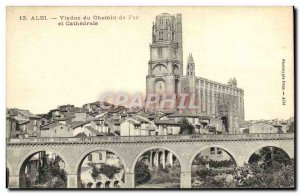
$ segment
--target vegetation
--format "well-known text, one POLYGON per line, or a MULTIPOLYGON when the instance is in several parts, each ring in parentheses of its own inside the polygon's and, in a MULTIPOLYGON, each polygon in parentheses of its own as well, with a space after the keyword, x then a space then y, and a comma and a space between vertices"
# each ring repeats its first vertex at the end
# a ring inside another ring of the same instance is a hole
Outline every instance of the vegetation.
POLYGON ((293 121, 289 124, 288 129, 288 131, 286 132, 290 133, 294 133, 295 128, 294 123, 294 121, 293 121))
POLYGON ((195 134, 195 130, 194 126, 190 124, 188 120, 185 118, 184 117, 181 121, 180 125, 180 129, 179 134, 195 134))
POLYGON ((249 162, 250 164, 259 162, 262 163, 264 164, 262 165, 269 165, 273 163, 273 162, 277 162, 285 165, 289 163, 290 163, 290 161, 289 157, 285 152, 278 148, 274 147, 265 147, 261 149, 260 148, 259 153, 255 153, 250 157, 249 162))
POLYGON ((94 178, 92 179, 96 179, 100 173, 99 170, 94 163, 90 163, 92 164, 88 164, 92 167, 92 171, 91 176, 94 178))
POLYGON ((180 165, 175 163, 173 167, 169 165, 164 168, 163 167, 161 164, 157 167, 153 167, 153 170, 149 172, 151 172, 151 180, 148 181, 149 184, 154 184, 171 183, 173 184, 180 183, 180 165))
POLYGON ((103 163, 99 169, 99 173, 102 174, 104 174, 106 176, 110 179, 112 179, 113 178, 115 174, 119 173, 121 169, 113 165, 104 164, 103 163))
MULTIPOLYGON (((204 162, 202 157, 200 155, 195 163, 193 161, 193 165, 197 164, 200 165, 196 170, 192 179, 193 181, 193 187, 200 188, 291 188, 295 186, 294 178, 295 174, 294 170, 294 161, 289 159, 286 153, 281 150, 277 148, 263 148, 257 153, 253 154, 250 160, 250 164, 242 167, 235 168, 229 171, 223 171, 217 172, 216 170, 203 167, 204 162)), ((231 165, 231 161, 222 162, 221 164, 225 166, 231 165)), ((218 163, 219 166, 221 163, 218 163)))
POLYGON ((205 160, 201 154, 198 154, 193 161, 193 165, 205 166, 208 162, 205 160))
POLYGON ((180 184, 180 165, 178 161, 176 159, 173 163, 173 166, 169 165, 165 166, 164 168, 162 164, 157 165, 159 166, 158 167, 154 166, 150 168, 143 160, 140 160, 136 165, 135 172, 135 176, 136 182, 138 185, 147 184, 158 185, 162 186, 166 188, 179 188, 180 184))
POLYGON ((249 134, 249 128, 245 128, 247 129, 244 129, 243 133, 245 134, 249 134))
POLYGON ((233 159, 225 160, 215 161, 217 160, 205 160, 201 154, 198 154, 195 158, 193 162, 193 165, 203 166, 207 166, 205 165, 209 164, 209 167, 214 168, 231 167, 233 167, 235 165, 235 161, 233 159))
POLYGON ((251 165, 245 165, 244 167, 236 168, 231 172, 223 173, 216 173, 211 169, 203 169, 196 172, 196 176, 193 181, 193 187, 200 188, 290 188, 294 187, 294 166, 293 162, 287 165, 283 165, 277 162, 273 162, 272 166, 269 166, 266 168, 255 163, 251 165))
POLYGON ((150 170, 149 170, 147 165, 142 161, 138 161, 135 168, 135 175, 136 183, 139 184, 143 184, 149 181, 151 178, 150 170))
POLYGON ((230 167, 233 167, 235 164, 235 162, 231 159, 227 160, 217 161, 211 160, 207 163, 209 163, 209 167, 214 168, 230 167))
POLYGON ((94 179, 95 179, 99 176, 98 175, 102 174, 109 178, 109 179, 113 179, 114 175, 120 172, 121 168, 119 168, 113 165, 105 164, 105 163, 100 165, 102 166, 99 168, 98 169, 94 163, 91 163, 90 165, 92 168, 92 174, 91 174, 94 179))
POLYGON ((293 160, 290 164, 285 165, 275 161, 268 165, 258 165, 256 162, 249 166, 245 166, 242 168, 236 170, 234 178, 236 187, 251 188, 289 188, 294 187, 294 164, 293 160))
POLYGON ((28 185, 28 182, 30 182, 30 180, 26 181, 27 187, 34 187, 41 188, 39 187, 46 188, 66 188, 67 184, 67 179, 66 172, 62 169, 60 168, 59 163, 63 161, 62 160, 58 155, 55 159, 53 163, 48 163, 48 157, 45 155, 42 159, 42 164, 41 166, 38 170, 39 174, 36 181, 36 186, 28 185))

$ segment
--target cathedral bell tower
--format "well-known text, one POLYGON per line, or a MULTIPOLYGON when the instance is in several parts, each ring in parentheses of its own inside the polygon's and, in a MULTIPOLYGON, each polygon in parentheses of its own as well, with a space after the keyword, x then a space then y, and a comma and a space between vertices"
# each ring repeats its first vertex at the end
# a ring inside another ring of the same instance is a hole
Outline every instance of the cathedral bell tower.
POLYGON ((146 78, 146 88, 147 96, 150 94, 157 94, 161 96, 165 94, 170 95, 178 93, 179 83, 180 77, 183 76, 183 62, 182 39, 182 23, 181 14, 177 14, 176 16, 168 14, 169 13, 163 13, 163 14, 156 16, 155 22, 153 23, 152 30, 152 42, 150 45, 150 59, 148 63, 148 74, 146 78))

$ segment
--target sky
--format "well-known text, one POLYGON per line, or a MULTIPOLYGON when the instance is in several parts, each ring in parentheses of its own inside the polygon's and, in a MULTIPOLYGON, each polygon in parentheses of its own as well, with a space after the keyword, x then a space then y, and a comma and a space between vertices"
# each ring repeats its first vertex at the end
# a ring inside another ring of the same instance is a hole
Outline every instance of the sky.
POLYGON ((72 104, 78 106, 98 100, 101 94, 109 92, 126 92, 130 94, 140 93, 145 94, 148 63, 150 57, 149 48, 152 24, 156 15, 163 13, 177 14, 182 12, 184 73, 189 52, 193 54, 197 76, 226 84, 230 77, 236 77, 238 87, 244 89, 245 119, 286 119, 294 115, 294 99, 293 32, 293 12, 292 7, 8 7, 7 14, 7 107, 27 109, 36 114, 45 113, 59 105, 72 104), (111 16, 123 16, 127 19, 117 20, 99 20, 99 26, 59 26, 60 16, 73 16, 80 17, 111 16), (286 105, 282 105, 282 59, 285 59, 285 88, 286 105), (46 16, 49 20, 30 20, 31 16, 46 16), (128 19, 129 15, 138 16, 136 20, 128 19), (20 16, 26 16, 27 20, 20 20, 20 16))

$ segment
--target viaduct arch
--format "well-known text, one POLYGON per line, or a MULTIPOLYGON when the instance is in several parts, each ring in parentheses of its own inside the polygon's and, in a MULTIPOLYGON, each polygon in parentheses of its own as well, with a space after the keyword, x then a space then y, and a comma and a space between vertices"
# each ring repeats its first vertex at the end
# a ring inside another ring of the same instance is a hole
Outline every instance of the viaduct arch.
POLYGON ((136 162, 146 151, 154 149, 163 149, 173 153, 178 160, 181 168, 180 183, 181 188, 191 188, 191 166, 195 156, 205 149, 212 147, 218 147, 230 154, 239 167, 246 163, 254 152, 261 148, 270 146, 279 148, 286 152, 290 158, 294 158, 294 134, 236 134, 234 135, 197 135, 163 136, 151 136, 119 137, 110 136, 102 137, 95 137, 83 140, 79 138, 51 138, 7 139, 7 167, 9 170, 9 188, 19 188, 20 171, 24 161, 33 154, 42 151, 50 151, 59 155, 65 161, 65 168, 68 177, 67 184, 67 188, 77 188, 78 184, 78 169, 83 159, 90 153, 97 150, 106 150, 116 154, 124 165, 125 175, 125 181, 124 188, 135 188, 134 171, 136 162))

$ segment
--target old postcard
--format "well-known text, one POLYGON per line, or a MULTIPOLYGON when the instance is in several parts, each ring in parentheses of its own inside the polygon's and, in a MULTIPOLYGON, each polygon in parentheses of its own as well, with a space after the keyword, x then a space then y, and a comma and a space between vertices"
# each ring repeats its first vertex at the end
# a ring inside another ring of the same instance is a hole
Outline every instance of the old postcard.
POLYGON ((271 189, 278 188, 295 189, 294 84, 294 7, 20 7, 9 6, 6 10, 7 87, 6 134, 6 168, 7 188, 12 189, 197 189, 239 189, 271 189))

